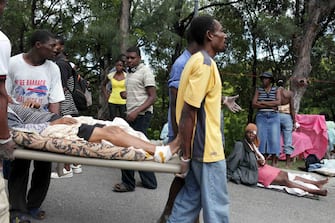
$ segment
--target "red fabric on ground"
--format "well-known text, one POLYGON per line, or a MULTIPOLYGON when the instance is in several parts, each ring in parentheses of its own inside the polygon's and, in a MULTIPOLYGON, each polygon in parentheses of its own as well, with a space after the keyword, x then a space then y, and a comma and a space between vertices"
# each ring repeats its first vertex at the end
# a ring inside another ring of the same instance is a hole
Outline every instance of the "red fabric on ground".
MULTIPOLYGON (((301 155, 305 158, 310 154, 315 154, 319 159, 323 158, 327 151, 328 139, 327 128, 325 118, 323 115, 312 115, 296 114, 296 121, 301 125, 297 130, 293 132, 292 136, 293 146, 295 148, 291 156, 292 157, 296 156, 301 155)), ((280 159, 285 159, 285 154, 281 154, 280 159)))
POLYGON ((270 185, 272 182, 278 175, 281 169, 273 167, 269 165, 266 164, 263 166, 258 167, 258 182, 262 184, 266 187, 270 185))

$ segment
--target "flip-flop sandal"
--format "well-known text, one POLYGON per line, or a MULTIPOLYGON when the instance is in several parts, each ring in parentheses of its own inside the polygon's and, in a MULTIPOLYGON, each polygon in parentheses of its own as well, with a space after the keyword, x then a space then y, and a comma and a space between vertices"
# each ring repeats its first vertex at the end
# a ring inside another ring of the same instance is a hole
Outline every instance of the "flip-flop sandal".
POLYGON ((45 215, 46 215, 45 211, 41 210, 38 208, 33 208, 35 209, 30 209, 29 212, 30 214, 34 219, 41 220, 45 219, 45 215))
POLYGON ((133 189, 129 189, 126 184, 122 183, 117 183, 119 184, 115 184, 113 190, 115 192, 130 192, 135 190, 133 189))

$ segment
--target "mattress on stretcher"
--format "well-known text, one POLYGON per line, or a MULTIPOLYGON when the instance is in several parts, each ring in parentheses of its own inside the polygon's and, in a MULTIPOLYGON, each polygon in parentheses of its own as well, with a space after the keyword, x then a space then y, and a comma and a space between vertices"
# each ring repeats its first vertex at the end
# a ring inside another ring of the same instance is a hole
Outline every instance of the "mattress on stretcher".
POLYGON ((14 157, 16 158, 46 161, 68 163, 79 163, 87 165, 108 167, 124 169, 128 169, 159 172, 176 173, 180 171, 179 160, 175 157, 167 163, 158 163, 148 159, 148 158, 143 152, 130 147, 128 148, 113 146, 106 144, 96 143, 92 143, 82 140, 71 140, 56 138, 43 137, 36 133, 12 130, 13 139, 21 148, 15 150, 14 157))

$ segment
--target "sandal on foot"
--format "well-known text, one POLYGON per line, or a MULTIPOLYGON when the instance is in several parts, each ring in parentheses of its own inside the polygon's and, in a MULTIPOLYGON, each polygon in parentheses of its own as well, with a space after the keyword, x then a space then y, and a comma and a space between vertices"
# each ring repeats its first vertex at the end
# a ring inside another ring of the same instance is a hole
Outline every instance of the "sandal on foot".
POLYGON ((34 219, 41 220, 45 219, 45 215, 46 215, 45 211, 41 210, 38 208, 32 208, 34 209, 30 209, 29 212, 29 213, 34 219))
POLYGON ((119 184, 115 184, 113 190, 115 192, 129 192, 134 191, 134 189, 130 189, 126 184, 122 183, 117 183, 119 184))

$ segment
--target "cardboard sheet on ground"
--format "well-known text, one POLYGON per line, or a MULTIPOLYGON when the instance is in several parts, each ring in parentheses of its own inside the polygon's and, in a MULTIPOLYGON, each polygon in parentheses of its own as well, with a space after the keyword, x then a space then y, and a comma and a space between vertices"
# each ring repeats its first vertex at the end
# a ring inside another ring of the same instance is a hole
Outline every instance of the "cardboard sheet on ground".
POLYGON ((72 140, 56 138, 43 137, 36 133, 12 130, 13 139, 21 148, 15 150, 14 154, 14 158, 48 161, 67 163, 79 163, 87 165, 100 166, 124 169, 172 173, 176 173, 180 171, 179 161, 176 157, 167 163, 164 164, 155 162, 142 151, 132 148, 128 148, 113 146, 106 144, 96 143, 92 143, 82 140, 72 140))
MULTIPOLYGON (((271 189, 288 193, 289 194, 294 195, 300 197, 306 197, 314 199, 319 199, 319 196, 317 195, 311 194, 302 190, 303 189, 295 188, 289 188, 285 186, 274 185, 270 185, 267 187, 266 188, 263 184, 257 183, 257 186, 263 188, 267 189, 271 189)), ((302 174, 288 173, 289 179, 299 184, 303 185, 312 189, 319 189, 314 185, 310 184, 295 180, 293 179, 297 176, 298 176, 312 180, 317 180, 316 178, 310 175, 306 174, 302 174)))

